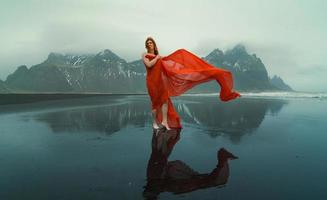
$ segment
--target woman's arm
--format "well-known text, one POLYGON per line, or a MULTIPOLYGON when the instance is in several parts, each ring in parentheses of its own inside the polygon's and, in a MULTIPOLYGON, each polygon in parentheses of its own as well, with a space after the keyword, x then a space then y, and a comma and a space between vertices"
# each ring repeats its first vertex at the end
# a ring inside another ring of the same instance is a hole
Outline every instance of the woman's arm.
POLYGON ((161 56, 157 55, 155 58, 150 61, 149 59, 145 57, 146 53, 143 53, 142 56, 142 58, 146 66, 146 67, 150 68, 154 66, 154 65, 157 61, 160 57, 161 59, 161 56))

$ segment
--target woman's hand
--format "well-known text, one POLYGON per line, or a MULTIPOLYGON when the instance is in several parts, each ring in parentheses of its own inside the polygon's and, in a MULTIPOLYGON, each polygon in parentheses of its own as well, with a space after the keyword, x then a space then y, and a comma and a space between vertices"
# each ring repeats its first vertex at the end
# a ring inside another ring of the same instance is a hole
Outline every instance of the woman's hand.
POLYGON ((156 57, 157 60, 163 58, 158 54, 156 57))

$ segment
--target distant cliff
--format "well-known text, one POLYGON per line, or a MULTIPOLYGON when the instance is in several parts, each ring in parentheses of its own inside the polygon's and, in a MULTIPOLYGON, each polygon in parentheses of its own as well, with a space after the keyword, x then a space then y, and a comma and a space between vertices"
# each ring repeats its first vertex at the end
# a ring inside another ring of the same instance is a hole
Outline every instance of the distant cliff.
POLYGON ((9 93, 10 91, 6 85, 1 79, 0 81, 0 93, 9 93))
POLYGON ((286 90, 290 90, 286 87, 283 87, 282 84, 278 84, 279 87, 276 87, 275 80, 271 81, 268 75, 266 68, 261 59, 254 54, 250 55, 246 50, 244 46, 239 44, 232 49, 228 50, 224 53, 224 52, 218 49, 214 49, 210 54, 203 58, 205 60, 210 63, 214 65, 228 70, 232 72, 235 82, 235 88, 241 91, 265 91, 286 90))
MULTIPOLYGON (((116 93, 147 93, 145 82, 146 70, 141 59, 131 62, 127 62, 108 49, 95 54, 76 55, 70 54, 50 53, 45 61, 28 69, 25 65, 19 66, 16 71, 8 76, 5 82, 6 88, 16 92, 83 92, 116 93)), ((211 53, 202 59, 216 66, 230 70, 233 74, 235 81, 235 89, 242 91, 288 90, 287 87, 281 87, 281 81, 276 85, 277 79, 270 80, 266 68, 259 58, 254 55, 249 55, 246 51, 245 47, 241 45, 237 45, 232 49, 225 52, 225 53, 218 49, 213 50, 211 53)), ((219 87, 216 82, 212 81, 207 83, 201 84, 190 90, 190 92, 215 92, 219 91, 219 87)))
POLYGON ((294 91, 291 87, 284 82, 281 77, 274 75, 273 78, 270 79, 270 83, 276 87, 281 90, 290 91, 294 91))
POLYGON ((128 63, 123 59, 119 57, 109 50, 107 49, 95 55, 64 55, 56 53, 50 53, 47 59, 43 63, 33 66, 29 69, 25 66, 21 66, 12 74, 7 77, 6 83, 14 90, 19 90, 41 92, 104 92, 108 93, 131 92, 145 92, 145 73, 139 73, 131 70, 131 64, 128 63))

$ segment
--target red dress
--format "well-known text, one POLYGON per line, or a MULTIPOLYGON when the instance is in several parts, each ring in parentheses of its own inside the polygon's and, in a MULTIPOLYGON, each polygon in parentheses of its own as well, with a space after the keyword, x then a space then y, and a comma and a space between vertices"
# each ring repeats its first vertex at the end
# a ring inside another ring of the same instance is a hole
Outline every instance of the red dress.
MULTIPOLYGON (((168 102, 168 110, 167 114, 168 124, 169 128, 182 128, 179 116, 174 107, 170 98, 172 96, 179 96, 196 85, 213 80, 217 81, 221 88, 220 93, 220 99, 223 101, 228 101, 240 97, 239 93, 233 91, 233 81, 232 74, 230 71, 213 66, 185 49, 179 49, 167 56, 163 57, 156 62, 155 65, 150 68, 146 67, 147 74, 146 79, 146 83, 148 91, 152 104, 152 109, 156 109, 157 113, 156 116, 157 122, 162 122, 162 112, 161 107, 163 103, 168 102)), ((151 60, 156 57, 147 53, 146 57, 151 60)))

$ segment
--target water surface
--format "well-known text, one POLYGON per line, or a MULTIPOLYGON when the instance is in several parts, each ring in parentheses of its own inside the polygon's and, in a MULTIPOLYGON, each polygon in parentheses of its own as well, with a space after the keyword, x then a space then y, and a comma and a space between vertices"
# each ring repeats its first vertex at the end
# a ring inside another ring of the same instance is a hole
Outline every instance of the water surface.
POLYGON ((10 105, 0 105, 0 199, 160 199, 326 199, 327 159, 326 155, 327 103, 326 99, 306 98, 256 98, 246 97, 225 103, 219 101, 217 96, 188 96, 174 97, 173 102, 182 120, 183 129, 179 132, 160 132, 154 133, 151 127, 150 102, 146 95, 115 95, 107 96, 67 99, 10 105), (218 164, 219 157, 217 153, 222 147, 239 158, 218 164))

